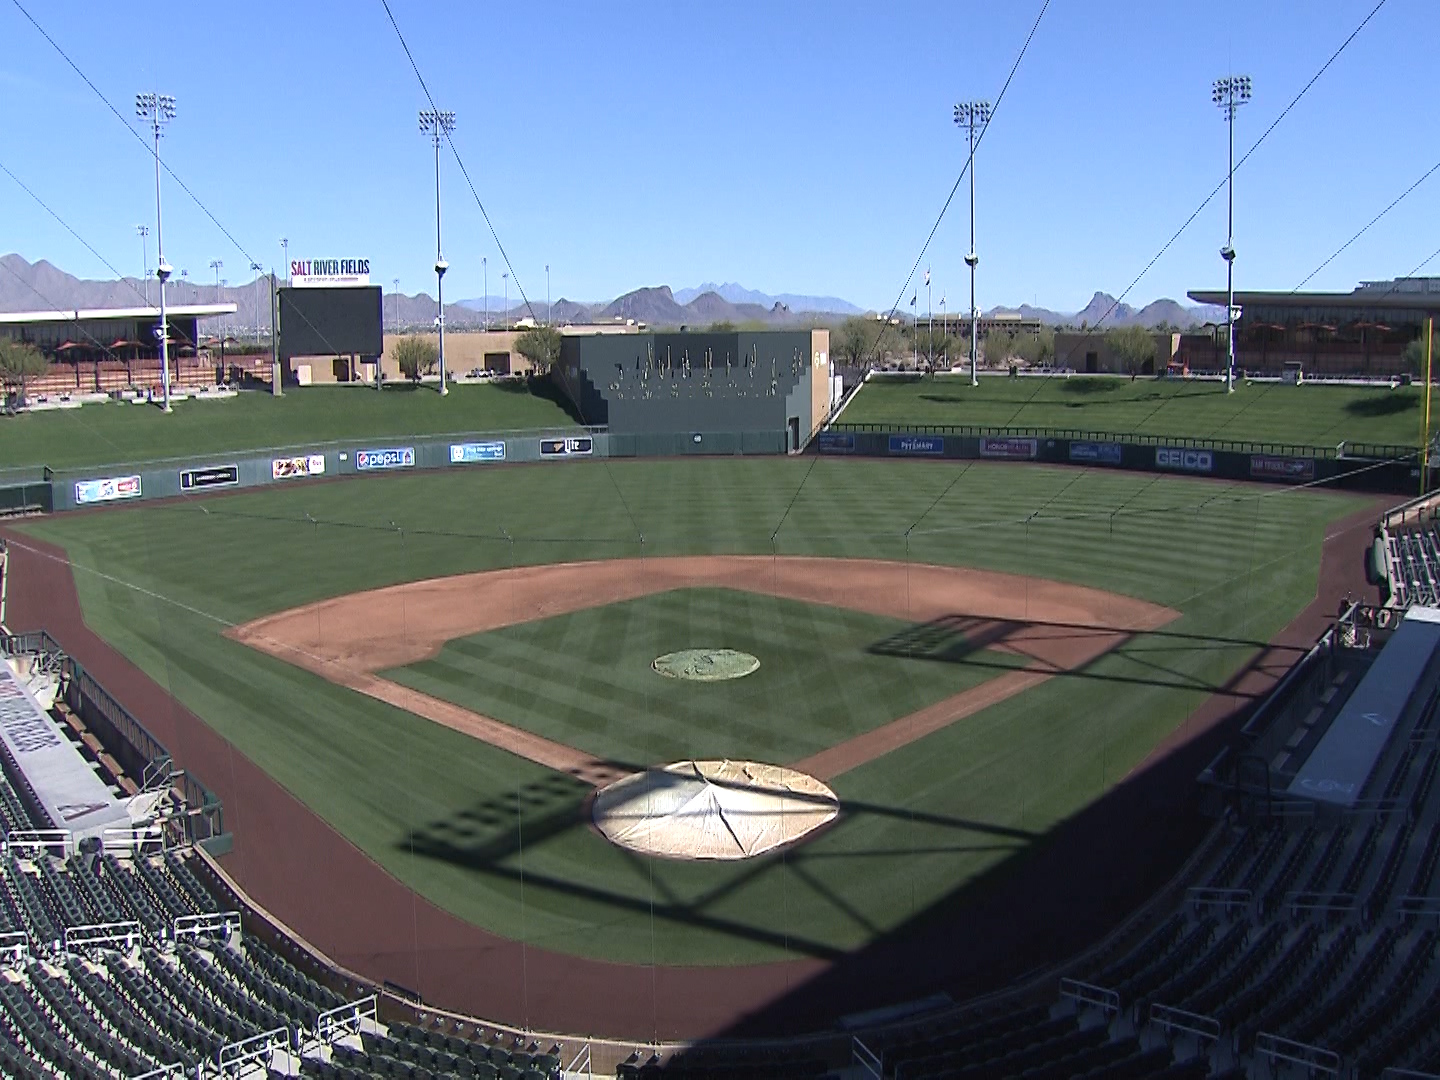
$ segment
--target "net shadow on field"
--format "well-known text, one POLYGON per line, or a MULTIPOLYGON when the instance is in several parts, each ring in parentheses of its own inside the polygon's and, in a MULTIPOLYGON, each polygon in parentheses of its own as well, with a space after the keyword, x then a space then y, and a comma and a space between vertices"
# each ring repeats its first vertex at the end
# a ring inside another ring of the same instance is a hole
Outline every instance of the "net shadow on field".
MULTIPOLYGON (((865 647, 873 655, 991 668, 999 673, 1009 669, 983 656, 984 650, 1002 650, 1027 658, 1029 668, 1060 677, 1133 685, 1192 689, 1211 693, 1226 692, 1233 680, 1222 683, 1208 682, 1166 665, 1160 658, 1182 651, 1189 656, 1206 651, 1253 650, 1269 648, 1264 642, 1243 638, 1195 634, 1159 629, 1141 633, 1086 625, 1028 620, 1016 621, 952 614, 909 626, 865 647), (1115 638, 1114 644, 1073 667, 1058 660, 1066 649, 1108 636, 1115 638), (1127 674, 1112 670, 1096 670, 1101 661, 1124 661, 1144 674, 1127 674)), ((1286 662, 1294 662, 1303 650, 1296 649, 1286 662)))
MULTIPOLYGON (((590 789, 558 773, 503 794, 494 794, 444 819, 435 820, 410 833, 399 845, 407 853, 448 863, 463 870, 556 895, 603 905, 617 915, 643 915, 779 949, 795 955, 837 962, 846 950, 791 930, 773 929, 736 920, 715 912, 722 900, 782 866, 826 903, 864 923, 847 899, 806 868, 833 859, 894 859, 895 850, 812 851, 802 842, 745 860, 722 864, 730 872, 725 880, 688 899, 672 893, 661 878, 650 878, 658 894, 599 886, 541 871, 525 861, 524 852, 574 830, 592 830, 590 789)), ((815 834, 850 828, 867 817, 894 818, 915 825, 937 827, 953 833, 957 842, 904 850, 905 854, 941 856, 994 851, 1021 852, 1041 838, 1028 830, 857 800, 844 800, 840 815, 815 834)), ((617 847, 613 849, 636 870, 636 880, 645 879, 648 857, 617 847)), ((799 802, 811 801, 811 797, 791 790, 786 798, 799 802)), ((722 779, 711 779, 714 786, 743 788, 722 779)), ((832 805, 817 795, 812 801, 832 805)))

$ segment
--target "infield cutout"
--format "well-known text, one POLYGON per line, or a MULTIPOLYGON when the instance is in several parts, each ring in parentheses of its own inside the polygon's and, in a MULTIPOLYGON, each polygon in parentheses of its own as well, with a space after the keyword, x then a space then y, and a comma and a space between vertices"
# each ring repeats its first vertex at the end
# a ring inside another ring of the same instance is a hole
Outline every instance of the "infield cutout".
POLYGON ((727 648, 714 649, 687 649, 661 655, 652 662, 652 669, 662 676, 689 681, 712 682, 743 678, 760 668, 760 660, 751 654, 727 648))
POLYGON ((763 763, 722 760, 689 760, 653 768, 624 778, 598 791, 591 811, 596 828, 613 844, 638 853, 684 860, 739 860, 753 857, 797 841, 837 817, 840 800, 826 784, 798 770, 763 763))

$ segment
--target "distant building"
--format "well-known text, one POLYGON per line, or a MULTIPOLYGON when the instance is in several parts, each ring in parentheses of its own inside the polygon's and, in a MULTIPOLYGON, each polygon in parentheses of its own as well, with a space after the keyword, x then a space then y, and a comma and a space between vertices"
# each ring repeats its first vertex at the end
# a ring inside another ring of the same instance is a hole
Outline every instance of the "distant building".
MULTIPOLYGON (((1287 364, 1300 364, 1306 373, 1387 376, 1402 373, 1404 348, 1422 333, 1427 318, 1440 313, 1440 277, 1365 282, 1349 293, 1241 291, 1234 295, 1241 312, 1236 329, 1236 364, 1242 370, 1272 374, 1283 372, 1287 364)), ((1180 353, 1192 370, 1223 370, 1227 357, 1222 323, 1202 333, 1183 336, 1180 353)), ((1223 290, 1194 290, 1188 294, 1192 300, 1224 307, 1227 297, 1223 290)))
POLYGON ((1149 375, 1166 373, 1168 366, 1177 361, 1182 335, 1177 333, 1151 332, 1150 337, 1155 341, 1155 358, 1141 365, 1138 371, 1131 372, 1124 362, 1110 349, 1105 332, 1060 331, 1056 333, 1054 345, 1055 354, 1054 367, 1072 369, 1079 373, 1100 373, 1149 375))

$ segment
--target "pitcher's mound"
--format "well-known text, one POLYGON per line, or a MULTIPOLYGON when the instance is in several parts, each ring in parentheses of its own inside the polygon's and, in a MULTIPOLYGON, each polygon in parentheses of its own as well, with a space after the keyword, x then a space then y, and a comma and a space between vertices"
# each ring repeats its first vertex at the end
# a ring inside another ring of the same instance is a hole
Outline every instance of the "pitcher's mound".
POLYGON ((679 762, 628 776, 601 790, 594 799, 593 816, 596 826, 614 844, 640 853, 682 859, 745 859, 798 840, 836 817, 840 803, 832 790, 817 779, 789 768, 761 763, 712 760, 679 762))
POLYGON ((726 648, 688 649, 661 655, 652 662, 652 668, 658 673, 668 677, 693 681, 719 681, 740 678, 752 673, 760 667, 759 659, 748 653, 726 648))

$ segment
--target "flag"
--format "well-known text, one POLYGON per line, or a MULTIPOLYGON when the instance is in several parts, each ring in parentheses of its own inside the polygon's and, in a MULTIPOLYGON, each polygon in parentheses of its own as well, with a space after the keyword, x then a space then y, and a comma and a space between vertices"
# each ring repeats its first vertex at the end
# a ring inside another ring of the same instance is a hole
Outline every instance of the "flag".
POLYGON ((909 306, 915 307, 917 301, 918 293, 913 295, 909 306))
POLYGON ((946 297, 943 293, 942 298, 940 302, 943 309, 946 303, 946 297))
POLYGON ((930 283, 931 274, 929 266, 927 267, 924 277, 924 282, 928 289, 930 283))

